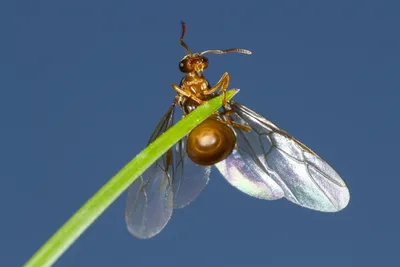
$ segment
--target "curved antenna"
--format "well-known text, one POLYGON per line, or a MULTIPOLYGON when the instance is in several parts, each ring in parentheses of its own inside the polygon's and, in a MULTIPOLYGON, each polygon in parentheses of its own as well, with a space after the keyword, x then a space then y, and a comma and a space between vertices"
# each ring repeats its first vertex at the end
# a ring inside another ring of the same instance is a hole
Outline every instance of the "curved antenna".
POLYGON ((231 52, 235 52, 250 55, 253 53, 250 51, 245 49, 231 48, 232 49, 218 50, 207 50, 201 53, 201 55, 205 54, 206 53, 223 54, 229 53, 231 52))
POLYGON ((183 40, 186 30, 186 24, 182 21, 181 20, 182 30, 182 31, 180 39, 180 45, 184 47, 187 51, 189 55, 190 53, 190 51, 188 47, 183 40))

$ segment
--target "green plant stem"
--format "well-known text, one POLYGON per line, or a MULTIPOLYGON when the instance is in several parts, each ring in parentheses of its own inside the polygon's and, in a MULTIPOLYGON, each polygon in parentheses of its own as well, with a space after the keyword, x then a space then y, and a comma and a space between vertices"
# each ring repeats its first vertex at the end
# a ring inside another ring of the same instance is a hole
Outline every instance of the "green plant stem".
MULTIPOLYGON (((51 266, 72 244, 118 197, 152 164, 170 148, 194 128, 222 106, 222 98, 219 96, 200 106, 172 127, 152 143, 150 144, 114 176, 92 197, 50 238, 29 260, 24 266, 35 267, 44 267, 51 266)), ((227 99, 231 99, 239 90, 232 90, 227 93, 227 99)))

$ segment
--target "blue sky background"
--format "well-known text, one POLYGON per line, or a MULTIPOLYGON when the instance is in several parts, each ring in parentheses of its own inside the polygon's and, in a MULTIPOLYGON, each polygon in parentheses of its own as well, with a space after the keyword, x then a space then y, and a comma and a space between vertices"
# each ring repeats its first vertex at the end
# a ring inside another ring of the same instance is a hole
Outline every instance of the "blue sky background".
POLYGON ((179 45, 180 19, 188 23, 187 43, 194 52, 208 49, 238 47, 253 50, 253 55, 209 55, 210 66, 206 74, 212 84, 226 71, 231 74, 231 88, 242 88, 236 100, 271 119, 321 155, 341 174, 349 186, 352 196, 350 205, 340 213, 324 214, 301 208, 285 200, 264 201, 251 198, 232 188, 214 168, 210 183, 197 200, 183 210, 178 210, 162 233, 151 240, 137 240, 126 231, 124 217, 125 195, 117 200, 83 235, 58 262, 56 266, 221 266, 237 267, 294 266, 322 267, 341 266, 392 266, 398 261, 399 219, 399 134, 400 46, 398 1, 173 1, 132 1, 71 0, 67 1, 1 1, 0 6, 0 233, 0 266, 20 266, 91 196, 114 174, 146 145, 147 139, 175 96, 171 86, 182 78, 177 65, 185 52, 179 45))

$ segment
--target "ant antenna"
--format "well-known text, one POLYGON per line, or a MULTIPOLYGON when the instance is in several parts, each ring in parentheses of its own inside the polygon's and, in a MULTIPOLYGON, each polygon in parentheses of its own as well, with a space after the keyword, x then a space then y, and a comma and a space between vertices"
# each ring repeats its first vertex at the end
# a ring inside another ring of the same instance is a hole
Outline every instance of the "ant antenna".
POLYGON ((190 51, 188 47, 183 40, 186 30, 186 24, 182 21, 181 20, 182 29, 182 33, 180 39, 180 45, 184 47, 187 50, 188 54, 191 54, 190 51))
POLYGON ((250 55, 253 53, 250 51, 245 49, 231 48, 232 49, 218 50, 207 50, 201 53, 200 55, 206 54, 206 53, 223 54, 229 53, 231 52, 235 52, 250 55))

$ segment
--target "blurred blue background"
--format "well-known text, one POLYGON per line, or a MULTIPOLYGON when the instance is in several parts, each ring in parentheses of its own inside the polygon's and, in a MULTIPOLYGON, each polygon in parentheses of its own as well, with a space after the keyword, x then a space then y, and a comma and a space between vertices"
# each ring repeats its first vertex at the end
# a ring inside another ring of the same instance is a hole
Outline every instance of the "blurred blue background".
POLYGON ((179 46, 180 20, 187 22, 187 43, 194 52, 208 49, 237 47, 250 49, 254 55, 209 55, 210 66, 205 74, 213 85, 226 70, 231 74, 231 88, 242 88, 236 100, 277 123, 327 160, 345 179, 352 195, 349 207, 337 214, 325 214, 301 208, 285 200, 265 201, 254 199, 232 188, 214 168, 210 183, 197 200, 183 210, 178 210, 162 233, 151 240, 137 240, 128 233, 124 219, 125 195, 119 198, 60 259, 55 266, 240 266, 250 267, 279 266, 391 266, 398 261, 399 217, 398 194, 400 183, 398 171, 399 131, 400 48, 398 1, 174 1, 99 1, 89 0, 49 1, 1 1, 0 6, 0 211, 0 266, 20 266, 91 196, 113 175, 145 146, 151 133, 175 95, 171 85, 182 78, 177 65, 186 52, 179 46))

